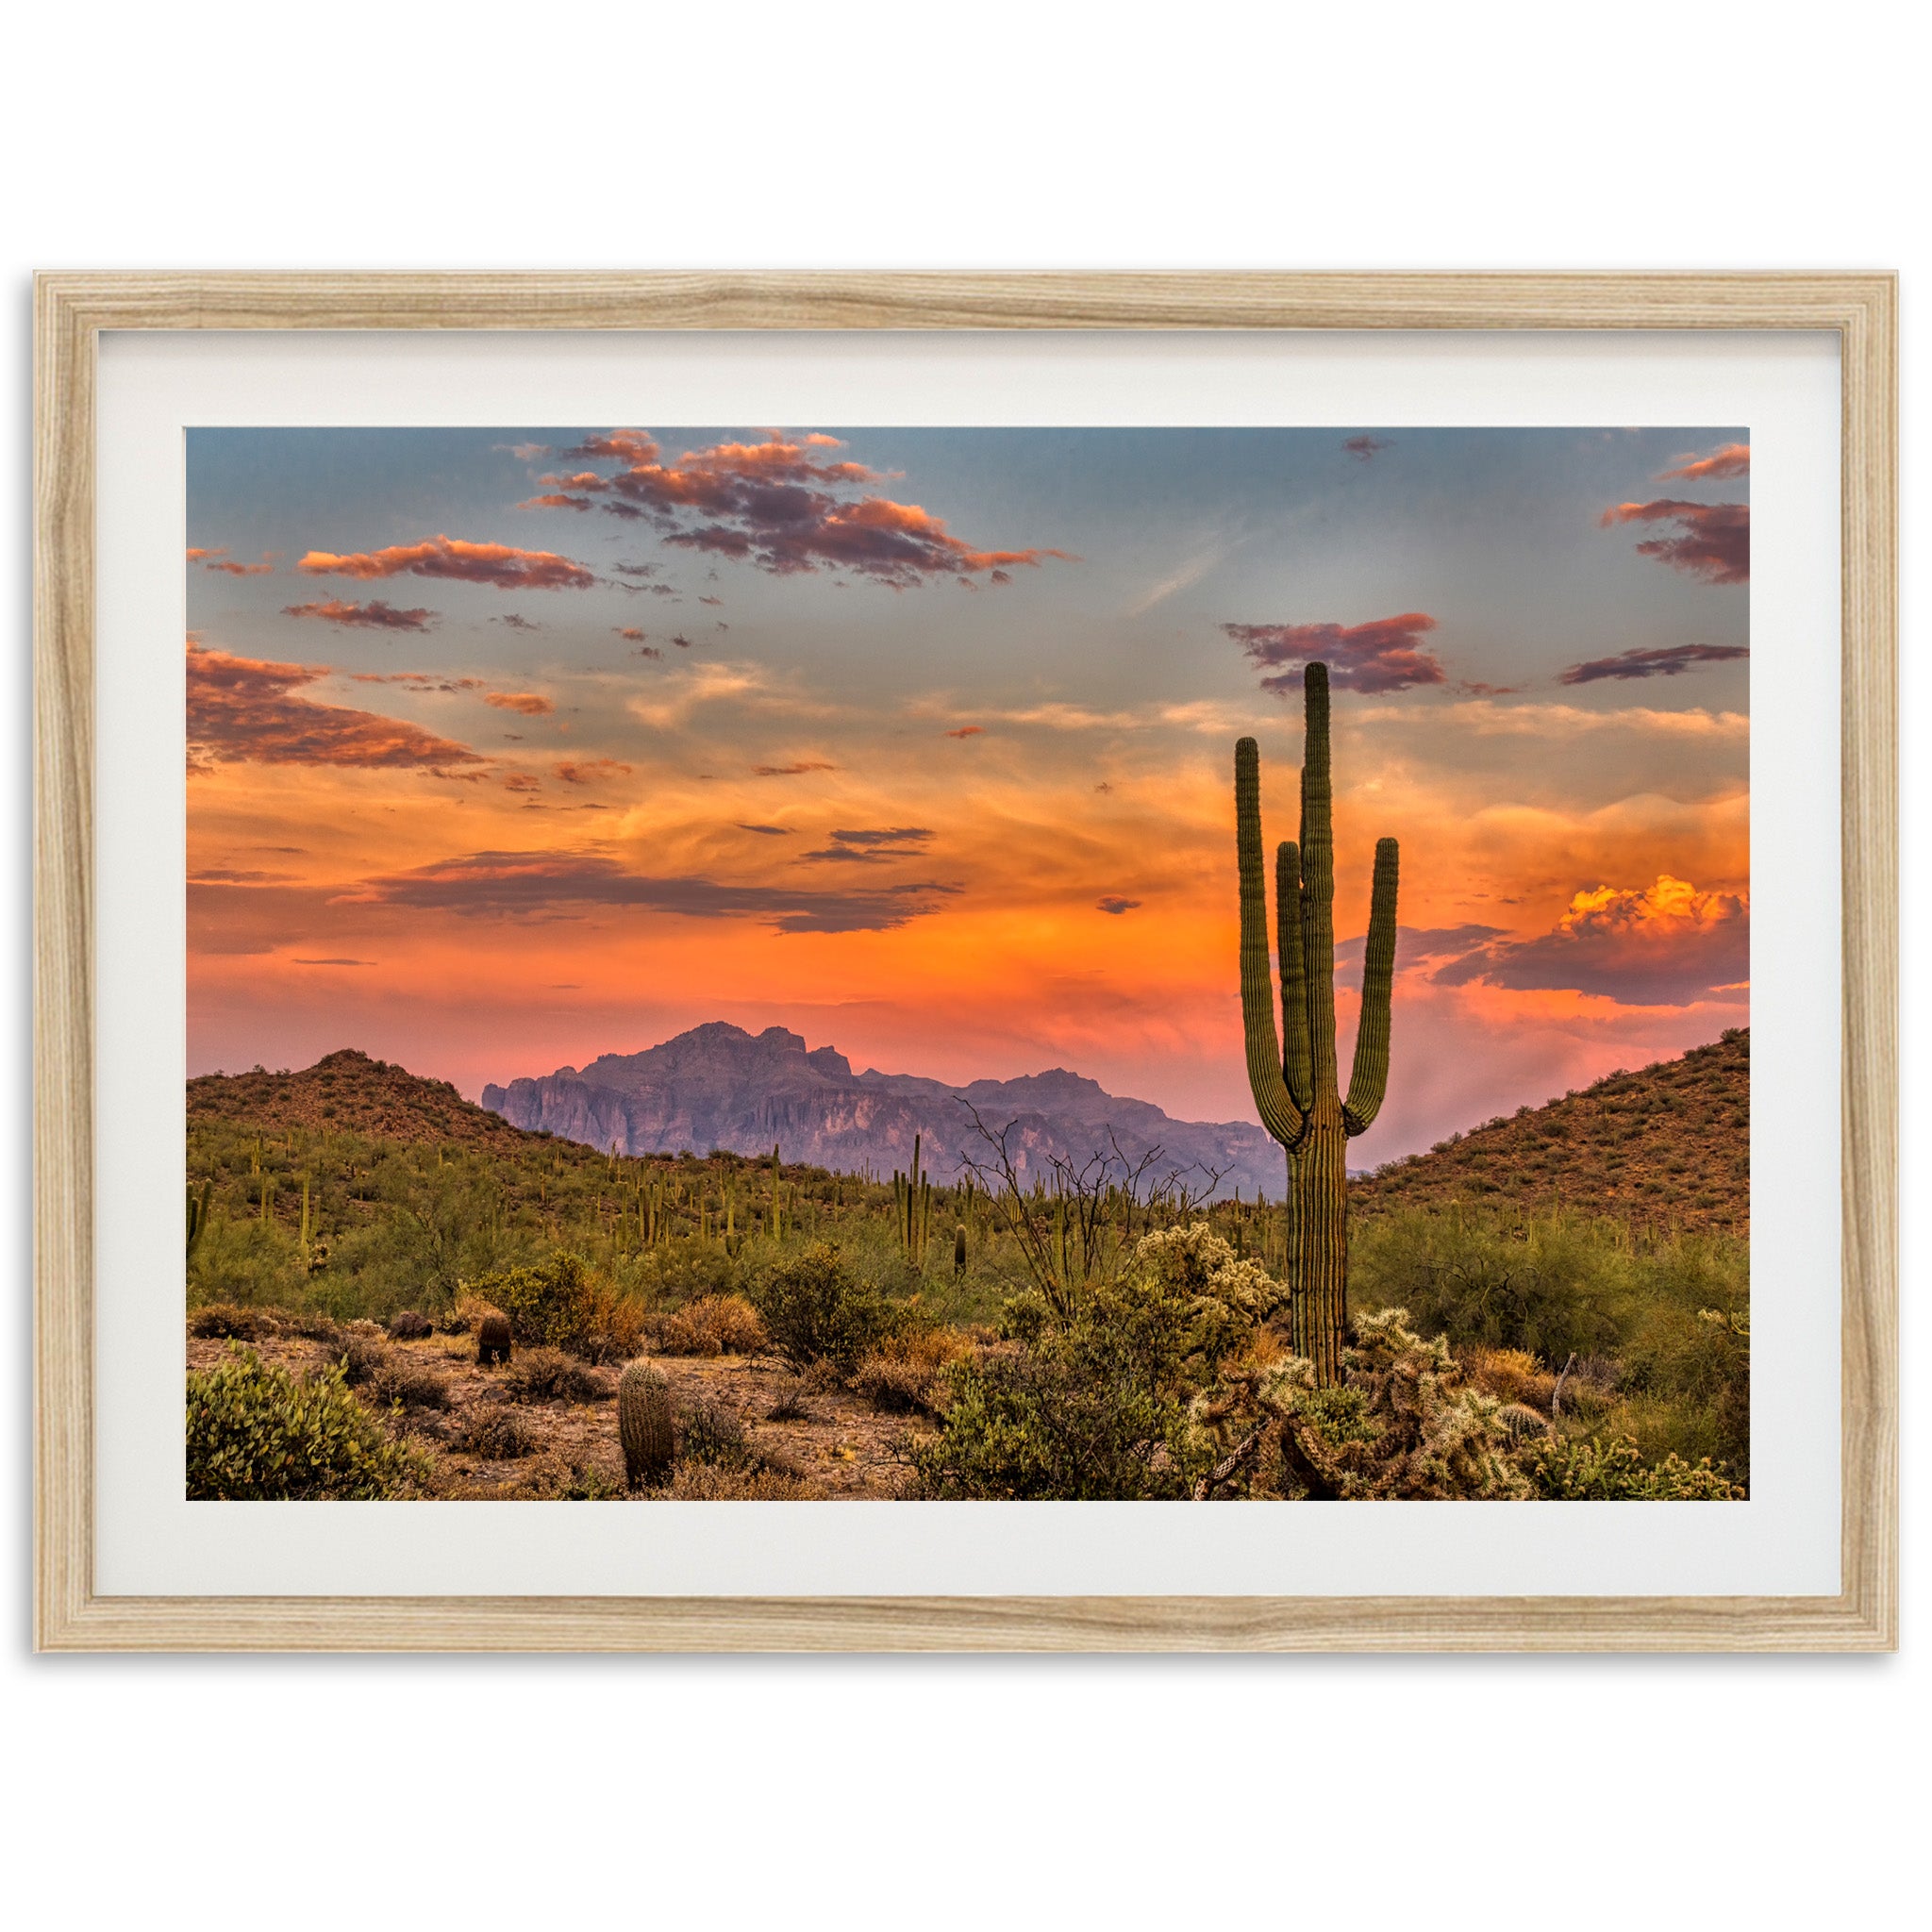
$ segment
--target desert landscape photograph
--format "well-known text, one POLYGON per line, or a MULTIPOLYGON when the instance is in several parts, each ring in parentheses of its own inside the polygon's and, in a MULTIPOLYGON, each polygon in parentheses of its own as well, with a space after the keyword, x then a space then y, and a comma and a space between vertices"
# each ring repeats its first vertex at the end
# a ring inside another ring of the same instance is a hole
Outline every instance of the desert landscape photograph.
POLYGON ((1750 1494, 1749 430, 1741 426, 875 427, 837 424, 192 429, 187 437, 186 1466, 191 1499, 509 1501, 1740 1501, 1750 1494))

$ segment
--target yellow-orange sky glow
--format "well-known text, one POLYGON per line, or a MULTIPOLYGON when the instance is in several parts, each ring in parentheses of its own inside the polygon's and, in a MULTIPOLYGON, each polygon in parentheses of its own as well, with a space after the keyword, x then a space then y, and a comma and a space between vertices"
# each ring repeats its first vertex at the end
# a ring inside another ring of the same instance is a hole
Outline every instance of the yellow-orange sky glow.
MULTIPOLYGON (((1387 1106, 1351 1162, 1390 1158, 1483 1118, 1707 1040, 1748 1019, 1748 737, 1740 432, 1695 431, 1375 432, 1368 458, 1329 432, 1127 432, 839 431, 838 442, 744 431, 655 431, 652 456, 607 432, 196 432, 190 444, 190 1071, 300 1064, 351 1044, 465 1090, 648 1045, 707 1020, 785 1025, 865 1065, 959 1081, 1068 1066, 1190 1119, 1252 1119, 1239 1032, 1231 763, 1238 736, 1260 739, 1266 836, 1292 836, 1303 660, 1334 661, 1338 939, 1359 941, 1376 837, 1403 846, 1394 1052, 1387 1106), (242 579, 208 561, 267 554, 299 560, 242 579), (1673 467, 1646 519, 1604 520, 1673 467)), ((1355 1008, 1341 946, 1343 1052, 1355 1008)))

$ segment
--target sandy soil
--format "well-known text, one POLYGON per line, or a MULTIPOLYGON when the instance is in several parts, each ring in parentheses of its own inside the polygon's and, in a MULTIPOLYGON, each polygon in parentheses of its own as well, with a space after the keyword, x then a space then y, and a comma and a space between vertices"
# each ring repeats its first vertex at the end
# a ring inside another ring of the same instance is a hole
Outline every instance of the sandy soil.
MULTIPOLYGON (((800 1390, 799 1380, 775 1357, 650 1357, 670 1384, 679 1418, 703 1403, 728 1413, 743 1426, 754 1458, 769 1472, 801 1486, 783 1492, 832 1499, 887 1499, 898 1494, 908 1472, 901 1447, 920 1419, 879 1412, 847 1390, 812 1390, 803 1394, 804 1416, 772 1421, 771 1409, 800 1390)), ((447 1382, 447 1407, 407 1407, 390 1421, 431 1459, 439 1497, 487 1500, 555 1498, 577 1470, 593 1469, 620 1490, 625 1476, 617 1425, 614 1368, 598 1372, 611 1392, 597 1400, 520 1402, 513 1407, 538 1442, 531 1455, 496 1461, 453 1448, 467 1410, 505 1400, 505 1370, 478 1366, 474 1338, 433 1336, 384 1342, 385 1358, 432 1369, 447 1382)), ((277 1334, 249 1343, 262 1358, 299 1373, 314 1369, 328 1357, 324 1342, 277 1334)), ((218 1363, 230 1342, 190 1336, 188 1368, 204 1369, 218 1363)))

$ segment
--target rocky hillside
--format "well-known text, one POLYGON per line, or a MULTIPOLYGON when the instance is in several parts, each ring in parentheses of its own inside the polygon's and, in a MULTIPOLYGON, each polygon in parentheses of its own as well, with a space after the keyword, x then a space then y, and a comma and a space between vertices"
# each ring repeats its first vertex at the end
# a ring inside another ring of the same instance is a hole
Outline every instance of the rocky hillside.
POLYGON ((1539 1209, 1561 1205, 1608 1214, 1640 1226, 1749 1234, 1749 1031, 1737 1028, 1711 1044, 1634 1073, 1620 1073, 1543 1106, 1489 1123, 1351 1183, 1351 1207, 1368 1214, 1392 1207, 1441 1207, 1458 1200, 1539 1209))
POLYGON ((203 1075, 186 1083, 189 1122, 229 1121, 276 1134, 291 1127, 351 1133, 408 1141, 451 1141, 502 1147, 525 1143, 530 1139, 498 1115, 463 1099, 451 1084, 421 1077, 351 1048, 331 1053, 305 1071, 203 1075))
POLYGON ((1198 1186, 1210 1169, 1223 1174, 1222 1192, 1281 1191, 1281 1154, 1257 1124, 1178 1123, 1151 1103, 1108 1094, 1095 1082, 1061 1069, 1005 1081, 982 1080, 958 1088, 918 1076, 853 1072, 847 1059, 829 1045, 808 1051, 803 1037, 775 1026, 755 1037, 733 1024, 712 1022, 636 1055, 601 1057, 585 1067, 484 1088, 483 1104, 514 1124, 628 1155, 723 1149, 752 1156, 780 1145, 785 1159, 838 1171, 883 1175, 909 1165, 915 1133, 922 1138, 922 1160, 938 1183, 955 1178, 964 1156, 986 1154, 974 1129, 974 1108, 990 1129, 1008 1129, 1008 1145, 1023 1176, 1039 1174, 1055 1156, 1083 1164, 1115 1137, 1130 1162, 1158 1148, 1155 1173, 1187 1169, 1198 1186))

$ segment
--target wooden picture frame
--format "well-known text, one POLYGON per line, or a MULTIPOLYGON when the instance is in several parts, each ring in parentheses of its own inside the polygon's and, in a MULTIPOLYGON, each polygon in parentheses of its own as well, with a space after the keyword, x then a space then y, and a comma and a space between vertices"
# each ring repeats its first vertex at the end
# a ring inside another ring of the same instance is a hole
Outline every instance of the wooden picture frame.
POLYGON ((36 1642, 43 1650, 1853 1650, 1896 1647, 1897 1614, 1896 280, 1888 275, 1298 275, 61 274, 36 283, 36 1642), (95 354, 103 331, 1107 329, 1814 331, 1835 334, 1842 354, 1842 1142, 1841 1578, 1835 1597, 953 1597, 953 1598, 104 1597, 94 1588, 93 690, 95 354))

